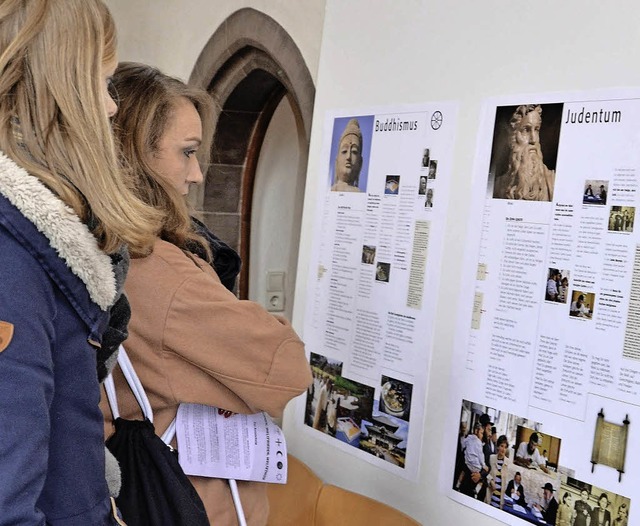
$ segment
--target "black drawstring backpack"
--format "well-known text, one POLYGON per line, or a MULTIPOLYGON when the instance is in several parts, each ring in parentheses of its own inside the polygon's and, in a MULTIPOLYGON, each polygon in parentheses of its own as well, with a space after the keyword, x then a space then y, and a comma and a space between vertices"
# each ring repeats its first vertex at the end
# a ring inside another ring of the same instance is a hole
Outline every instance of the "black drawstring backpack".
POLYGON ((127 526, 210 526, 203 503, 193 486, 178 463, 177 453, 168 445, 175 433, 175 425, 171 426, 162 438, 158 437, 155 432, 152 410, 145 392, 124 349, 120 347, 118 363, 143 412, 144 420, 126 420, 119 417, 119 412, 113 379, 110 374, 104 382, 114 419, 115 432, 106 442, 106 446, 119 462, 122 475, 122 487, 116 502, 127 526))

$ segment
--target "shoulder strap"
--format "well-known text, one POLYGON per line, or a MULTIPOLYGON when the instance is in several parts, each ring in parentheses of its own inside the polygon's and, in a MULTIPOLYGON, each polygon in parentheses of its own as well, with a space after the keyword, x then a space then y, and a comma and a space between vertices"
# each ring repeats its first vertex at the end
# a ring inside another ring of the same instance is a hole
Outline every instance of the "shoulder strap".
MULTIPOLYGON (((129 386, 142 410, 143 416, 153 423, 153 412, 149 400, 128 356, 122 344, 119 348, 117 361, 129 386)), ((119 412, 115 387, 112 374, 109 374, 104 383, 108 401, 112 411, 114 419, 119 418, 119 412)))

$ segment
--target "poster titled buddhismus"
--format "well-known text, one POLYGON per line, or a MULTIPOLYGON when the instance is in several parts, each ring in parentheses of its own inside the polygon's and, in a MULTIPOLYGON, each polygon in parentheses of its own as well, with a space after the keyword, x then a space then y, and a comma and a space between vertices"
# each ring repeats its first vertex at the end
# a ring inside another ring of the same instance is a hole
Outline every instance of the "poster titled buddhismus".
POLYGON ((312 259, 309 267, 307 308, 303 330, 314 380, 299 408, 298 423, 305 433, 406 478, 415 480, 419 467, 436 298, 440 270, 445 217, 447 208, 457 107, 449 102, 409 107, 393 107, 332 112, 326 116, 312 259))
POLYGON ((640 223, 635 222, 640 200, 640 90, 611 90, 594 93, 542 94, 495 99, 485 102, 474 169, 474 191, 461 293, 458 333, 453 360, 452 397, 445 439, 441 487, 451 498, 509 524, 640 526, 640 451, 637 446, 640 426, 640 223))

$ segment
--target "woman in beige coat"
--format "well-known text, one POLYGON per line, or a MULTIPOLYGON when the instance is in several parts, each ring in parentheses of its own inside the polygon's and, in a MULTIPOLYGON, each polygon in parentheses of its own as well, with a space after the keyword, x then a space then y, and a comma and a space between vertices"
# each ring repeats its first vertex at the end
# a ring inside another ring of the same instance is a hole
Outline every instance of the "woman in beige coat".
MULTIPOLYGON (((132 309, 129 336, 124 345, 150 399, 157 434, 163 433, 175 416, 179 403, 201 403, 237 413, 266 412, 276 418, 280 417, 287 402, 306 390, 311 381, 310 367, 305 357, 303 344, 286 320, 272 316, 256 303, 239 300, 223 286, 215 269, 216 260, 207 241, 190 220, 184 198, 191 184, 200 183, 203 178, 196 152, 208 152, 211 134, 203 125, 210 123, 210 100, 205 92, 192 88, 148 66, 128 63, 120 65, 113 78, 119 98, 119 112, 114 121, 114 129, 142 199, 165 211, 164 226, 149 257, 132 260, 125 287, 132 309)), ((236 526, 237 520, 227 481, 209 478, 190 477, 205 505, 210 521, 217 526, 236 526)), ((237 482, 248 524, 258 526, 266 524, 269 511, 265 485, 257 482, 237 482)), ((140 418, 140 411, 121 375, 114 375, 122 418, 140 418)), ((103 399, 102 406, 106 419, 105 430, 107 437, 113 433, 111 412, 103 399)))

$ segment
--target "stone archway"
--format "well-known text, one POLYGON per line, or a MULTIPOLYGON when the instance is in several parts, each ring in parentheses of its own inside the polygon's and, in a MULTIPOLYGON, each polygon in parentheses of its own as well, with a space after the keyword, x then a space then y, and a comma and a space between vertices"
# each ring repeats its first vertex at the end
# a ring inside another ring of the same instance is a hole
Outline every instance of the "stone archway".
MULTIPOLYGON (((301 53, 287 32, 272 18, 254 9, 244 8, 230 15, 214 33, 199 56, 189 80, 191 84, 206 89, 215 101, 214 132, 212 163, 207 172, 206 183, 191 198, 191 202, 198 214, 209 227, 238 250, 244 262, 238 286, 239 297, 245 299, 248 295, 248 275, 251 262, 249 250, 253 191, 257 163, 267 128, 275 110, 283 97, 287 96, 295 117, 300 153, 297 175, 303 178, 306 171, 315 88, 301 53)), ((298 216, 301 216, 302 202, 296 204, 298 216)))

